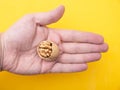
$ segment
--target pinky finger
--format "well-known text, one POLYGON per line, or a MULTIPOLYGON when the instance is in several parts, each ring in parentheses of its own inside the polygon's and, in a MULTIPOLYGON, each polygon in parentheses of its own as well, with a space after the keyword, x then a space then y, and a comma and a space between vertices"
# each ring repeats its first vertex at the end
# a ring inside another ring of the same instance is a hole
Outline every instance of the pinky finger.
POLYGON ((79 72, 83 71, 87 69, 87 64, 68 64, 56 63, 52 69, 49 71, 53 73, 58 73, 71 72, 79 72))

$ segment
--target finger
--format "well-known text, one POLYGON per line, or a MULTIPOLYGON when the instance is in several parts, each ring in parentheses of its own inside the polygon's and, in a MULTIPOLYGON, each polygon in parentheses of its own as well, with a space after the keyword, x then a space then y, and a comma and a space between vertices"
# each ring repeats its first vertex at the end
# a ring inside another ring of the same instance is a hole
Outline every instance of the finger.
POLYGON ((92 33, 88 32, 82 32, 71 30, 56 30, 56 31, 60 36, 62 41, 67 42, 78 42, 89 43, 100 44, 104 42, 104 41, 103 37, 97 34, 92 33))
POLYGON ((58 60, 60 63, 68 63, 75 64, 82 63, 86 63, 96 61, 100 59, 101 58, 101 54, 99 53, 91 53, 87 54, 64 54, 59 57, 58 60))
POLYGON ((58 73, 61 72, 78 72, 83 71, 87 69, 87 64, 66 64, 56 63, 52 69, 51 68, 50 72, 58 73))
POLYGON ((38 13, 33 15, 36 23, 39 23, 41 25, 46 25, 56 22, 63 16, 65 8, 63 7, 65 6, 60 6, 54 10, 48 12, 42 13, 38 13))
POLYGON ((80 53, 82 54, 83 53, 96 53, 103 52, 107 51, 108 47, 107 44, 95 45, 97 44, 92 44, 78 43, 63 43, 62 46, 63 52, 73 54, 77 53, 75 54, 80 53))

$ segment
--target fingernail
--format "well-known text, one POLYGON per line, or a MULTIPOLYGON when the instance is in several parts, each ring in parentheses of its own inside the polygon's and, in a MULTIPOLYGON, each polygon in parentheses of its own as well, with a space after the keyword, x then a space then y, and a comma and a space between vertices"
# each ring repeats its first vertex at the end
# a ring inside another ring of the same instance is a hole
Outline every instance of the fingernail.
POLYGON ((103 52, 107 52, 108 50, 108 44, 105 43, 103 46, 103 52))

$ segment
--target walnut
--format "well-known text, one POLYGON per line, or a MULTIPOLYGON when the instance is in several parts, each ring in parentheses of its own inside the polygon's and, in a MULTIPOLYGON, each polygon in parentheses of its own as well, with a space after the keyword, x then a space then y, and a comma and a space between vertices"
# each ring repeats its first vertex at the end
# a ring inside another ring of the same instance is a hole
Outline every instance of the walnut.
POLYGON ((54 61, 57 57, 59 54, 59 49, 57 45, 53 42, 49 41, 44 41, 40 42, 40 43, 37 48, 37 52, 41 59, 48 61, 54 61))

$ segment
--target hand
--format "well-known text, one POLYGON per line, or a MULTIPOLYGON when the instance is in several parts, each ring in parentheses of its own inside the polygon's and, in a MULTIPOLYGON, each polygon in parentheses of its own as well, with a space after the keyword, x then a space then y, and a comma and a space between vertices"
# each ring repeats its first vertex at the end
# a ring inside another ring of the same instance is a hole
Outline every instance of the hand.
POLYGON ((73 30, 62 30, 54 29, 46 27, 46 25, 56 22, 62 17, 64 12, 64 8, 63 6, 59 6, 58 8, 52 11, 48 12, 26 15, 16 23, 8 30, 4 33, 2 35, 1 40, 2 38, 3 52, 3 70, 18 74, 38 74, 42 73, 61 72, 77 72, 82 71, 87 69, 87 65, 86 63, 98 60, 100 59, 101 55, 100 53, 103 52, 107 51, 108 46, 104 42, 103 38, 99 35, 87 32, 81 32, 73 30), (60 50, 60 54, 56 61, 52 62, 47 62, 41 59, 38 55, 36 51, 36 49, 39 43, 45 40, 50 40, 54 42, 59 46, 60 50))

